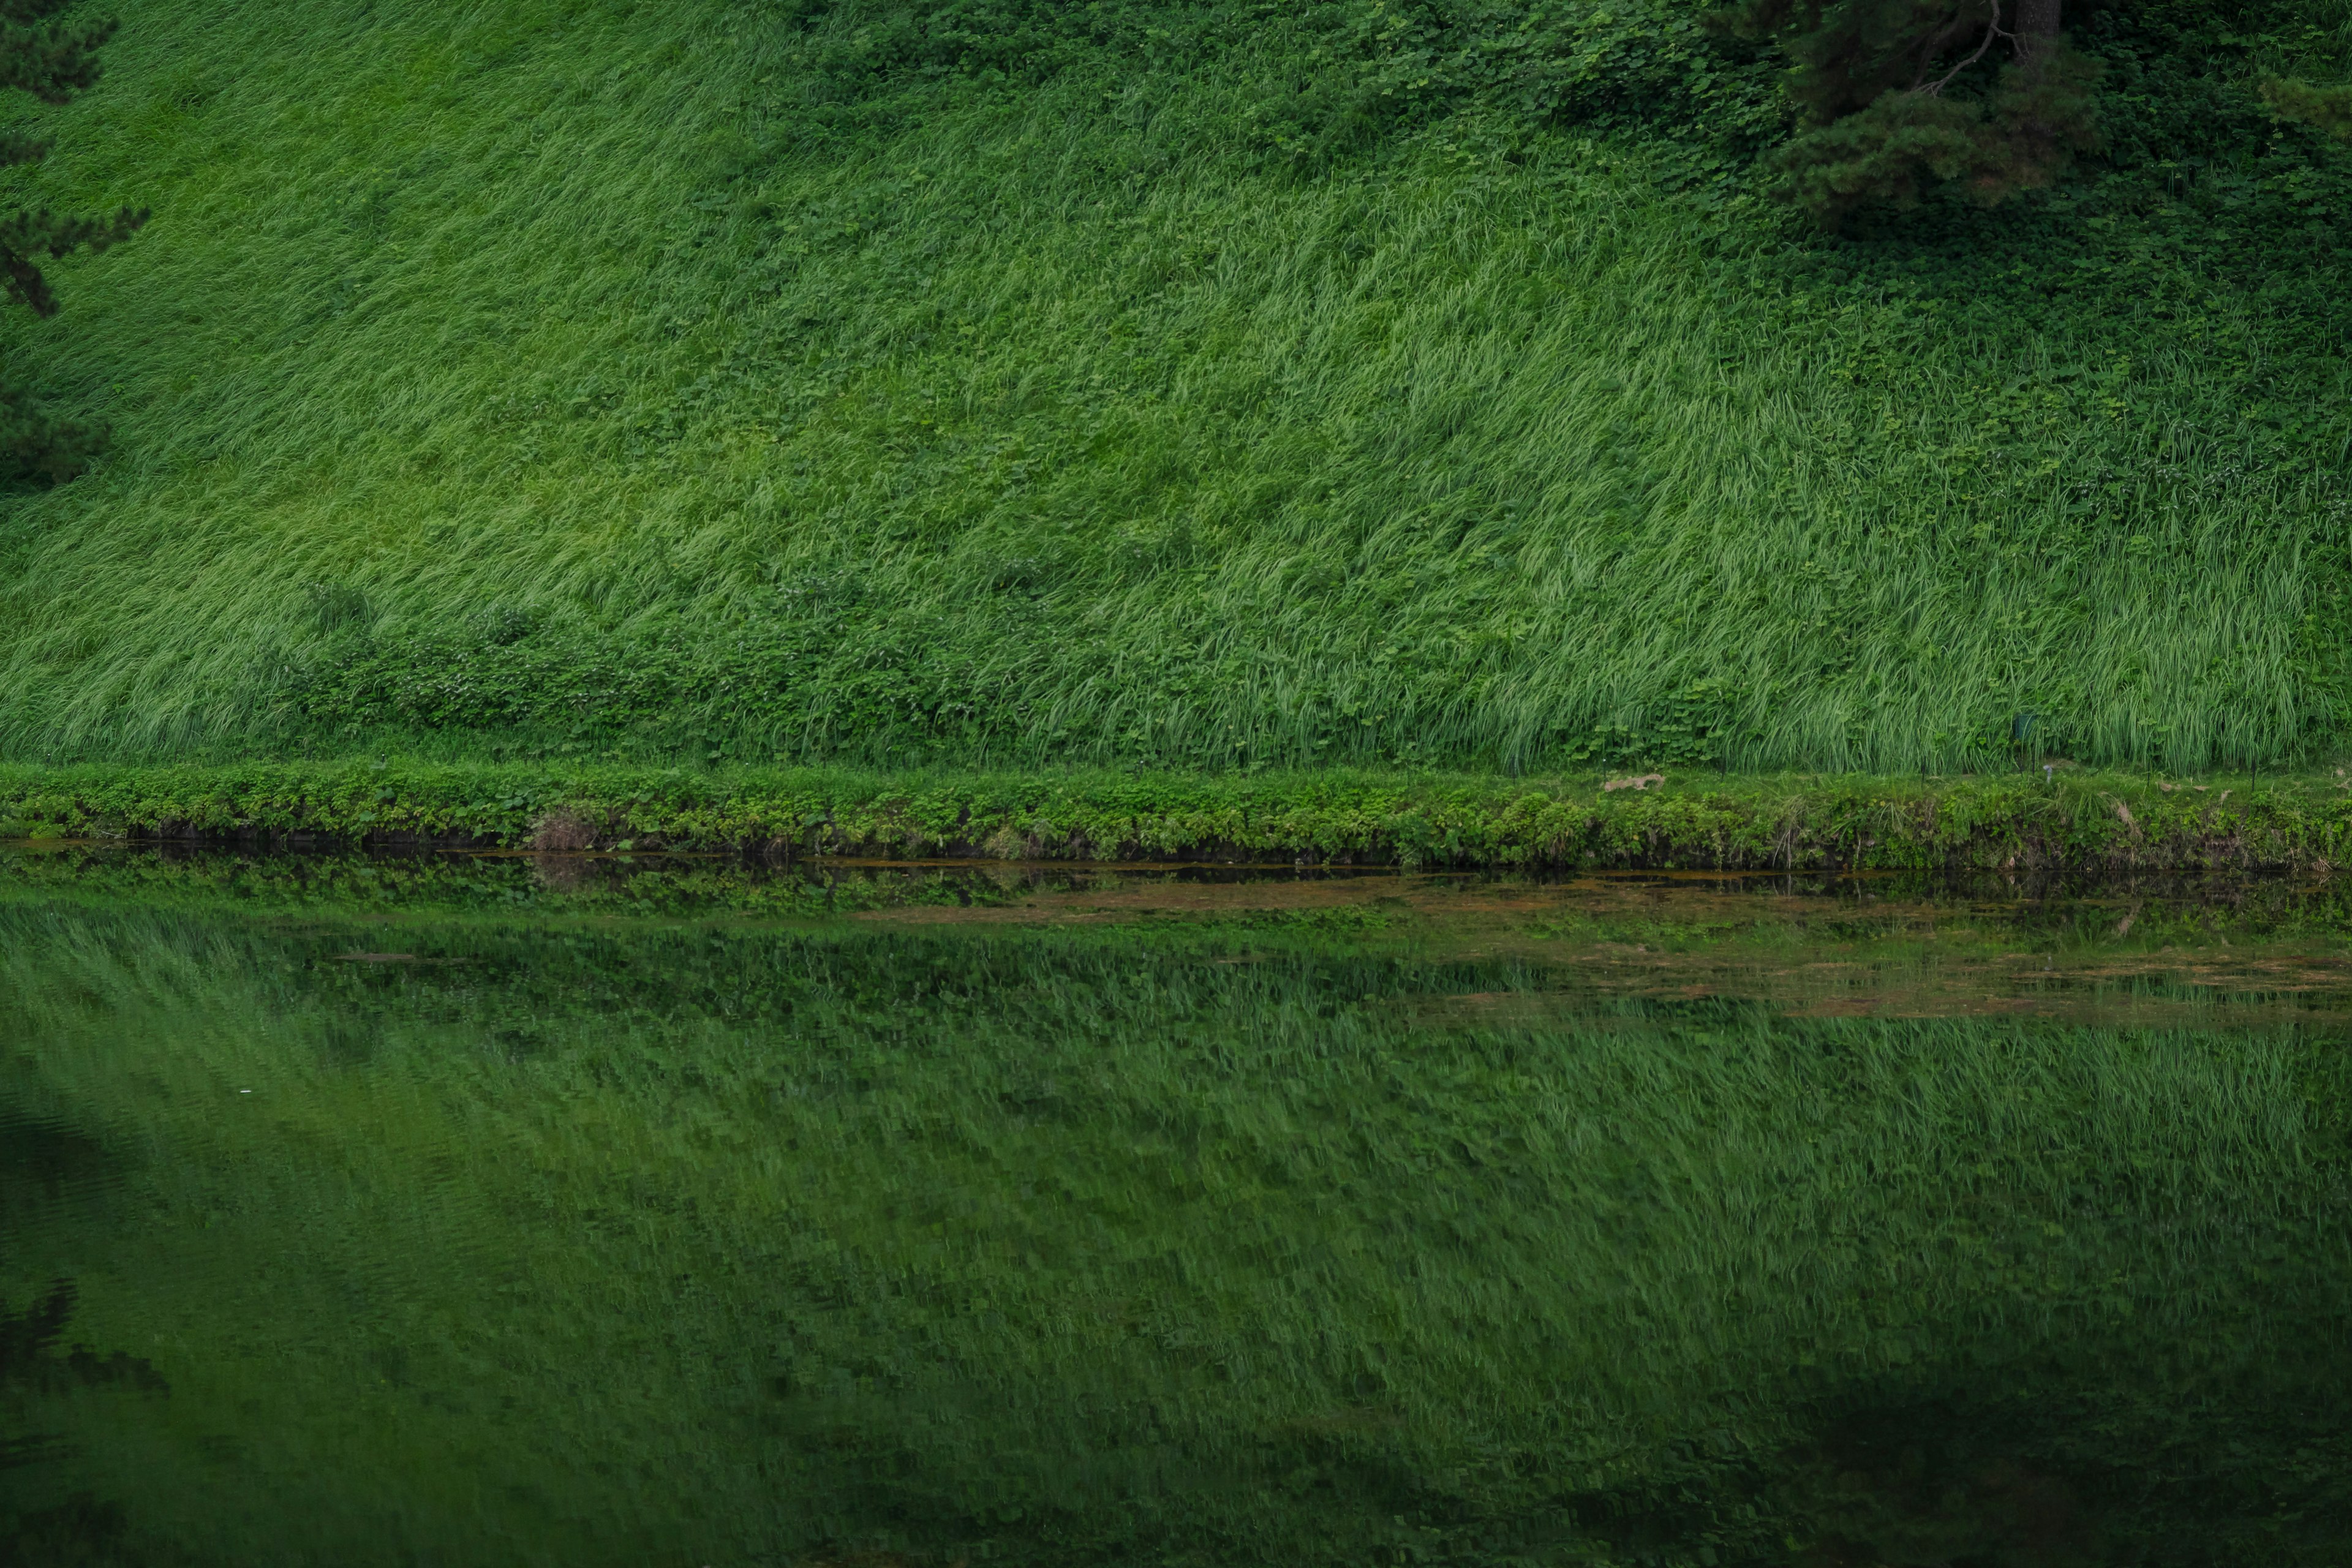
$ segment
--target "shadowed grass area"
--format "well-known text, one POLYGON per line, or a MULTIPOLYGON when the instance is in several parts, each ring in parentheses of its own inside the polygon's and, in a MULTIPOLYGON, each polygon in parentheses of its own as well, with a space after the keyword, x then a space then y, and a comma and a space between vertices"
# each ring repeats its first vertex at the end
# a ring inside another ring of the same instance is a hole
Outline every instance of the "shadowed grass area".
MULTIPOLYGON (((0 749, 24 759, 236 756, 350 748, 1018 765, 1050 758, 1201 766, 1350 761, 1475 766, 1715 761, 1738 767, 1940 768, 2034 746, 2176 768, 2312 755, 2340 735, 2346 526, 2341 253, 2317 211, 2345 191, 2341 167, 2215 98, 2216 151, 2188 184, 2156 168, 2010 215, 1832 242, 1800 233, 1665 123, 1538 121, 1486 99, 1357 132, 1333 109, 1303 163, 1282 118, 1353 69, 1347 0, 1286 10, 1222 5, 1052 20, 1011 65, 907 54, 902 33, 932 10, 500 0, 461 14, 397 0, 206 8, 131 0, 102 86, 54 119, 60 153, 18 180, 61 202, 146 201, 158 216, 134 246, 60 269, 68 313, 5 326, 6 354, 119 427, 116 456, 84 480, 5 502, 0 749)), ((2191 89, 2135 64, 2174 110, 2191 89)))

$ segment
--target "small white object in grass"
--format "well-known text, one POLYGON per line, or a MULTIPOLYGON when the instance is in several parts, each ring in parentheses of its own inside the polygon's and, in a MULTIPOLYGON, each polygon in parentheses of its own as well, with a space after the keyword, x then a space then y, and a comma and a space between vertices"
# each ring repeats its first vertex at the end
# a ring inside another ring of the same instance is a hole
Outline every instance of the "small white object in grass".
POLYGON ((243 1094, 249 1094, 253 1091, 249 1089, 242 1089, 238 1091, 243 1094))

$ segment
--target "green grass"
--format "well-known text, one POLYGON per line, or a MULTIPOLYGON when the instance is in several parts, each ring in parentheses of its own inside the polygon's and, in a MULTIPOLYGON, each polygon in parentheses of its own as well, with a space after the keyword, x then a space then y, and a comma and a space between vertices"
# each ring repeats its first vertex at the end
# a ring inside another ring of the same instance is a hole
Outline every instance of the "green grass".
POLYGON ((2343 778, 2268 774, 2203 784, 2077 769, 1958 778, 1677 773, 1636 790, 1600 775, 1521 777, 1330 768, 1206 776, 1116 770, 875 772, 846 767, 685 769, 605 764, 441 763, 386 759, 373 763, 272 762, 225 764, 0 766, 0 837, 190 838, 276 846, 313 835, 341 844, 746 851, 765 859, 812 857, 1151 859, 1563 868, 1989 870, 2012 875, 2257 870, 2326 874, 2352 863, 2352 800, 2343 778))
POLYGON ((5 324, 0 348, 68 406, 113 420, 117 448, 96 473, 0 510, 0 753, 28 760, 211 758, 372 752, 996 766, 1082 760, 1194 769, 1344 762, 1475 767, 1710 760, 1739 768, 1950 769, 2032 742, 2088 759, 2186 768, 2324 754, 2345 736, 2346 402, 2342 159, 2263 121, 2243 89, 2273 44, 2212 45, 2192 63, 2115 34, 2120 166, 2014 215, 1964 220, 1939 210, 1841 242, 1793 227, 1738 171, 1766 66, 1724 65, 1730 142, 1698 135, 1685 89, 1659 87, 1649 119, 1576 104, 1542 118, 1475 84, 1409 110, 1380 108, 1407 44, 1351 31, 1357 3, 1093 11, 1092 32, 1006 2, 1038 38, 967 69, 908 48, 887 23, 939 8, 497 0, 460 14, 415 2, 128 0, 101 87, 43 120, 59 151, 16 184, 65 205, 143 201, 157 216, 132 245, 58 268, 65 315, 5 324))

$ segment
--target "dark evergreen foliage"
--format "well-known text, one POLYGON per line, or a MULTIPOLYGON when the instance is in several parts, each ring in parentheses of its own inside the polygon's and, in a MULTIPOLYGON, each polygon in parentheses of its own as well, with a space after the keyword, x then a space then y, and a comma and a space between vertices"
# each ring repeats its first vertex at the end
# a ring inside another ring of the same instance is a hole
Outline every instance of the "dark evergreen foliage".
POLYGON ((2094 98, 2100 65, 2072 48, 2060 32, 2056 0, 1748 0, 1717 15, 1717 26, 1738 36, 1777 42, 1792 65, 1789 89, 1802 109, 1805 125, 1777 158, 1785 195, 1830 225, 1864 204, 1916 206, 1928 180, 1959 182, 1972 201, 1996 205, 2021 191, 2048 186, 2080 154, 2102 146, 2094 98))
MULTIPOLYGON (((62 103, 98 79, 96 51, 116 29, 112 19, 60 20, 71 0, 0 0, 0 87, 20 89, 48 103, 62 103)), ((60 308, 38 262, 82 249, 100 251, 131 235, 147 220, 148 213, 125 206, 108 217, 61 216, 44 208, 18 210, 0 217, 0 289, 45 317, 60 308)), ((0 384, 0 479, 60 481, 80 471, 104 442, 101 428, 47 415, 28 390, 12 376, 0 384)), ((0 133, 0 167, 37 162, 50 150, 47 142, 18 133, 0 133)))
POLYGON ((47 412, 27 388, 13 382, 0 382, 0 479, 61 482, 81 472, 104 445, 105 432, 101 426, 56 416, 47 412))

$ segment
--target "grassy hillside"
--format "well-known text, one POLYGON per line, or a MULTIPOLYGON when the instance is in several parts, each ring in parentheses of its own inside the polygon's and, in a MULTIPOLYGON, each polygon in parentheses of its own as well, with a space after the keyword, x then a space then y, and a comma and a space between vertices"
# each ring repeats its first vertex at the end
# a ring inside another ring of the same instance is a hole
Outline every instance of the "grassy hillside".
POLYGON ((39 121, 59 152, 15 184, 59 205, 143 201, 157 216, 132 245, 58 268, 64 316, 0 323, 0 353, 62 406, 114 422, 113 456, 74 483, 0 501, 0 754, 33 761, 353 752, 907 763, 1555 766, 1631 761, 1913 770, 2035 748, 2179 768, 2325 754, 2345 735, 2347 488, 2345 155, 2264 118, 2247 83, 2301 55, 2328 67, 2341 7, 2243 17, 2149 6, 2077 18, 2108 64, 2112 157, 2067 189, 1990 217, 1943 205, 1827 239, 1777 209, 1749 171, 1776 124, 1770 62, 1713 52, 1684 4, 1257 3, 490 0, 461 13, 417 0, 126 0, 101 86, 39 121))

